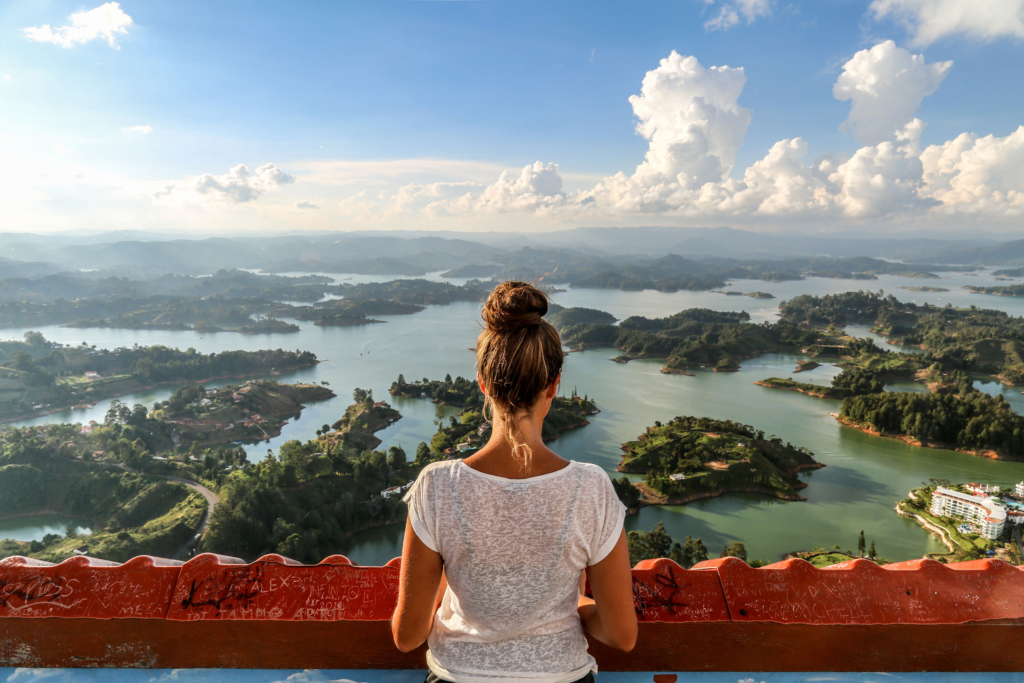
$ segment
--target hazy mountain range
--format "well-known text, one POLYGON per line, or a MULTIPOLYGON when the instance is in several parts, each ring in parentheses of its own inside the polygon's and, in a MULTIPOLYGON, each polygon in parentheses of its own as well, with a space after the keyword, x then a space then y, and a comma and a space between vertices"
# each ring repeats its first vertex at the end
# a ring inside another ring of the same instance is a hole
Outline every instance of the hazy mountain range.
POLYGON ((802 257, 844 258, 862 256, 914 263, 980 265, 1024 265, 1024 239, 1002 241, 989 234, 952 239, 917 235, 889 239, 851 235, 809 236, 758 233, 727 228, 590 228, 582 228, 538 234, 384 231, 301 234, 222 236, 203 238, 137 231, 50 234, 0 233, 0 270, 1 276, 34 278, 60 272, 82 272, 150 278, 167 273, 204 274, 225 268, 259 269, 276 272, 315 271, 414 276, 428 272, 461 270, 457 274, 466 277, 486 277, 494 272, 529 263, 530 268, 610 268, 675 254, 690 259, 790 259, 802 257))

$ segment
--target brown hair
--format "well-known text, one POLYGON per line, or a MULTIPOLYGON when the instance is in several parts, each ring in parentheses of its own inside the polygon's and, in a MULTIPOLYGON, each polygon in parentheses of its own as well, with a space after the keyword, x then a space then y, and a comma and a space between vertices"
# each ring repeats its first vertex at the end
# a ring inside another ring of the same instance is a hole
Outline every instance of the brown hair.
POLYGON ((543 318, 549 308, 547 294, 531 284, 517 281, 506 281, 497 286, 490 294, 483 308, 482 316, 486 324, 478 339, 476 352, 478 373, 486 391, 485 411, 488 407, 505 422, 514 453, 526 445, 519 443, 516 413, 533 406, 538 395, 552 384, 561 372, 564 356, 559 335, 553 326, 543 318))

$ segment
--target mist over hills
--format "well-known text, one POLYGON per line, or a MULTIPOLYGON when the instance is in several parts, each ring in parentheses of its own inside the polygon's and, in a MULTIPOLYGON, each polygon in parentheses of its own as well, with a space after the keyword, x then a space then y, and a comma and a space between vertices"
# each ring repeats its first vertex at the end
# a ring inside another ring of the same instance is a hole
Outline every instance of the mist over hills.
POLYGON ((898 238, 846 235, 816 236, 758 233, 725 227, 709 228, 646 227, 642 228, 580 228, 538 234, 387 231, 341 232, 306 234, 218 236, 204 238, 138 231, 48 234, 0 233, 0 271, 4 278, 36 278, 63 272, 150 278, 169 273, 200 275, 226 268, 263 270, 269 272, 343 272, 411 277, 444 270, 452 277, 484 277, 575 269, 595 273, 674 254, 694 262, 719 259, 748 260, 788 260, 796 258, 844 259, 858 256, 923 264, 992 265, 1024 265, 1024 240, 1000 241, 989 235, 972 235, 955 239, 920 235, 898 238))

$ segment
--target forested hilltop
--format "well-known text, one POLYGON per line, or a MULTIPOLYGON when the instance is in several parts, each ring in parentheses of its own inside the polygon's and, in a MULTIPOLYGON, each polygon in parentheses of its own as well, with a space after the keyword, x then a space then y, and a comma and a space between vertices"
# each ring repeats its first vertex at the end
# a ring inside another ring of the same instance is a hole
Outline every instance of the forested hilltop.
POLYGON ((23 342, 0 342, 0 421, 16 419, 33 414, 51 412, 78 404, 89 404, 106 397, 135 392, 145 387, 171 382, 200 381, 218 377, 248 377, 288 371, 312 366, 318 362, 315 354, 305 351, 266 350, 258 351, 228 351, 204 355, 191 348, 185 351, 162 346, 119 348, 113 350, 97 349, 84 345, 70 346, 49 342, 38 332, 27 332, 23 342))
POLYGON ((353 403, 332 427, 326 427, 317 438, 303 443, 294 439, 282 445, 276 458, 270 453, 256 465, 232 472, 219 488, 221 500, 212 518, 202 549, 252 560, 271 551, 302 562, 314 563, 338 551, 345 538, 362 529, 404 521, 405 511, 398 488, 392 496, 381 493, 392 487, 401 487, 413 481, 423 463, 410 463, 403 449, 395 445, 386 452, 374 450, 381 442, 372 434, 401 417, 396 411, 373 400, 372 392, 356 389, 353 403))
POLYGON ((642 484, 631 484, 626 477, 616 483, 616 488, 627 507, 634 508, 641 504, 683 504, 697 499, 717 496, 727 492, 757 492, 788 500, 803 500, 795 491, 806 486, 796 475, 802 471, 823 467, 806 448, 793 446, 748 425, 702 417, 680 416, 665 424, 657 421, 634 441, 623 444, 624 455, 619 472, 646 474, 642 484))
MULTIPOLYGON (((25 555, 55 562, 74 556, 73 549, 87 543, 92 556, 122 562, 141 554, 170 557, 196 532, 207 510, 203 497, 179 484, 170 483, 156 477, 125 471, 112 462, 100 463, 77 458, 78 450, 73 444, 81 437, 80 425, 54 424, 36 428, 0 430, 0 516, 57 513, 91 521, 92 535, 85 535, 72 528, 63 536, 54 534, 30 543, 0 540, 0 557, 14 554, 25 555)), ((112 449, 124 448, 126 459, 146 447, 141 440, 146 428, 133 426, 122 433, 119 424, 107 430, 112 449)))

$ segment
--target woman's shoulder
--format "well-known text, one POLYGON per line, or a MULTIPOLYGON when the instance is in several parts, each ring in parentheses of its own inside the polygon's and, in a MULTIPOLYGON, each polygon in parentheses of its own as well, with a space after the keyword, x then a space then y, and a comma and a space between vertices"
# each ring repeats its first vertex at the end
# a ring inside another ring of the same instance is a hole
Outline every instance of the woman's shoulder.
POLYGON ((441 477, 450 477, 459 464, 460 460, 442 460, 430 463, 422 468, 418 476, 418 480, 435 479, 441 477))
POLYGON ((579 473, 582 480, 595 485, 610 485, 610 478, 607 472, 600 466, 595 464, 576 461, 571 461, 579 473))

